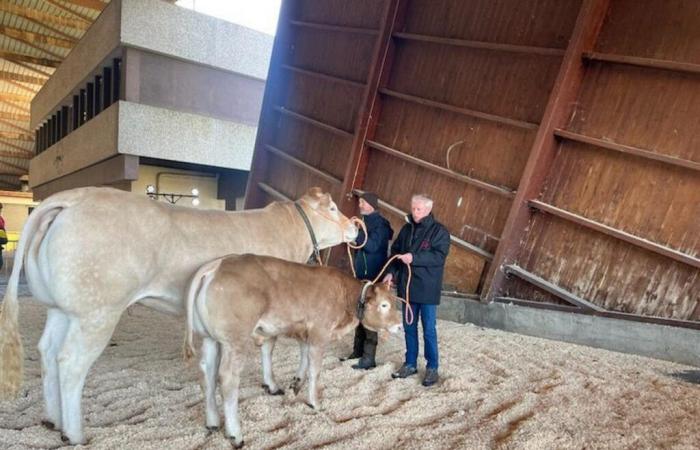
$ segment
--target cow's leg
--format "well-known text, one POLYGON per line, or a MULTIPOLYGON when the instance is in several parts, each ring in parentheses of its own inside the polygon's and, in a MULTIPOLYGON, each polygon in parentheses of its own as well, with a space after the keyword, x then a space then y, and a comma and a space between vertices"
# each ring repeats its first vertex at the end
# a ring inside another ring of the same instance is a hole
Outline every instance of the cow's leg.
POLYGON ((200 368, 203 373, 203 384, 205 396, 206 426, 210 431, 214 431, 218 429, 220 425, 220 418, 217 410, 216 399, 216 393, 217 377, 219 369, 219 344, 211 338, 205 337, 202 343, 202 353, 200 361, 200 368))
POLYGON ((273 336, 264 340, 261 347, 261 356, 263 372, 263 387, 266 391, 268 393, 272 395, 283 395, 284 391, 278 386, 274 378, 272 366, 272 355, 277 338, 273 336))
POLYGON ((316 410, 320 409, 319 396, 318 380, 323 358, 323 355, 325 351, 325 344, 309 344, 309 368, 308 395, 307 404, 316 410))
POLYGON ((222 344, 222 355, 219 373, 221 384, 222 394, 224 401, 225 434, 232 442, 235 447, 239 448, 243 446, 243 438, 238 413, 238 406, 240 375, 243 365, 242 354, 227 344, 222 344))
POLYGON ((69 322, 69 318, 61 311, 55 308, 50 308, 47 312, 47 317, 45 327, 41 338, 38 345, 38 348, 41 355, 42 371, 43 391, 45 406, 46 420, 42 422, 47 427, 53 429, 60 429, 62 424, 61 417, 61 404, 57 355, 63 344, 66 334, 69 322))
POLYGON ((294 391, 295 395, 298 394, 307 376, 309 364, 309 347, 308 343, 303 341, 299 341, 300 355, 300 361, 297 373, 293 380, 291 387, 294 391))
POLYGON ((86 444, 82 427, 81 398, 86 376, 91 366, 107 345, 120 316, 119 312, 109 311, 93 311, 88 318, 80 319, 71 316, 63 346, 58 355, 58 362, 62 411, 62 429, 65 437, 72 444, 86 444))

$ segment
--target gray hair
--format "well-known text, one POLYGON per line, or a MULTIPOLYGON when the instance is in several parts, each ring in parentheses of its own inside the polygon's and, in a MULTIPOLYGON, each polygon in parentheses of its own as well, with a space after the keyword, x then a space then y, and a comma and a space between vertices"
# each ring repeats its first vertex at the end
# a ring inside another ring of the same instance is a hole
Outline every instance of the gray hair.
POLYGON ((426 194, 416 194, 411 197, 411 202, 418 201, 419 201, 425 204, 428 208, 432 208, 433 204, 433 199, 429 196, 426 194))

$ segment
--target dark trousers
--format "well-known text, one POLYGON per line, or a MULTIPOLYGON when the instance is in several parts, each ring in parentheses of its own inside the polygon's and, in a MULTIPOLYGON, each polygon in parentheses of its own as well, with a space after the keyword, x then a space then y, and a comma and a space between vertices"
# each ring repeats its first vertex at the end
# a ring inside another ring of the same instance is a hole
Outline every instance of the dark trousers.
POLYGON ((374 358, 378 341, 378 333, 365 329, 360 323, 356 329, 353 348, 353 354, 370 358, 374 358))

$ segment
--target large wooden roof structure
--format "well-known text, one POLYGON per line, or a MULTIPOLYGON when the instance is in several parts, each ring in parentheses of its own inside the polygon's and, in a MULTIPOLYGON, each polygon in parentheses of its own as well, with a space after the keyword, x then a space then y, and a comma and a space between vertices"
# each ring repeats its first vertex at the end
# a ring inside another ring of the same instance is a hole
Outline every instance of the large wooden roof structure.
POLYGON ((28 174, 29 160, 34 156, 34 131, 29 129, 31 100, 108 3, 98 0, 0 0, 0 189, 18 190, 20 186, 19 177, 28 174))

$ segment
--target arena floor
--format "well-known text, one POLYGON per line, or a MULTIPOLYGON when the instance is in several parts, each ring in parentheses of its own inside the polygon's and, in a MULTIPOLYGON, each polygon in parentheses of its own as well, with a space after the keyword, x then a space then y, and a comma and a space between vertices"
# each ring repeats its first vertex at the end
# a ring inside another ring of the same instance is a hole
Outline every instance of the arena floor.
MULTIPOLYGON (((330 348, 324 360, 322 410, 315 413, 290 391, 284 396, 268 396, 260 387, 260 366, 256 352, 251 353, 241 384, 241 417, 247 449, 310 449, 314 448, 359 449, 455 449, 525 448, 529 449, 600 448, 630 449, 651 448, 697 449, 700 444, 700 385, 691 382, 700 373, 697 369, 655 360, 447 322, 439 322, 442 382, 429 390, 420 386, 420 378, 390 380, 390 372, 402 362, 403 342, 395 337, 380 344, 378 369, 360 373, 336 358, 350 349, 351 335, 330 348)), ((198 384, 198 369, 186 366, 181 358, 182 321, 136 305, 123 317, 111 343, 88 375, 83 401, 89 449, 227 449, 231 446, 221 433, 207 434, 204 425, 203 397, 198 384)), ((42 427, 41 371, 36 346, 44 324, 45 309, 25 297, 21 303, 21 328, 26 350, 25 383, 20 396, 15 401, 0 403, 0 448, 13 449, 64 448, 59 433, 42 427)), ((295 342, 281 339, 273 359, 278 381, 288 384, 297 368, 298 352, 295 342)))

